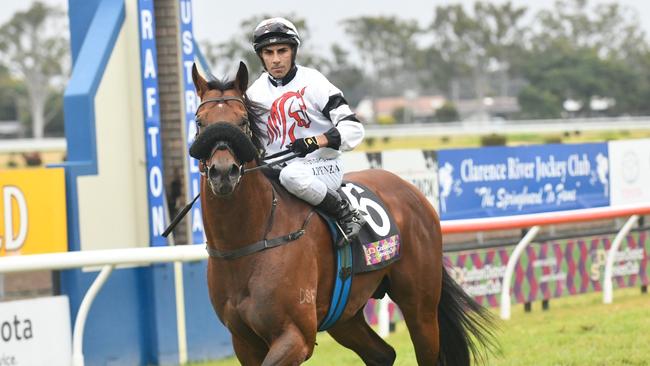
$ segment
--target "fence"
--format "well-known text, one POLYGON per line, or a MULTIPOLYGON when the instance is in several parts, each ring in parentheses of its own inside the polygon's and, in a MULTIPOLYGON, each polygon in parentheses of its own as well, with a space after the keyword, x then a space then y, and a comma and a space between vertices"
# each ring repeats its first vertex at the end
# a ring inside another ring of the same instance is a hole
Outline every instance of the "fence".
MULTIPOLYGON (((528 229, 526 233, 516 246, 512 254, 508 259, 501 286, 500 299, 500 315, 502 319, 509 319, 511 307, 511 282, 515 267, 521 256, 528 246, 533 243, 542 226, 548 225, 572 223, 627 217, 627 221, 619 230, 614 239, 607 255, 603 285, 603 303, 610 304, 613 300, 613 285, 612 278, 614 274, 613 268, 618 250, 623 240, 639 219, 640 215, 650 214, 650 204, 629 205, 616 207, 605 207, 570 211, 503 217, 479 219, 450 220, 441 221, 443 234, 463 233, 483 231, 502 230, 524 228, 528 229)), ((388 309, 390 302, 387 296, 381 300, 377 312, 378 332, 383 337, 388 336, 390 319, 388 309)))
MULTIPOLYGON (((83 351, 83 337, 84 327, 89 310, 95 297, 114 269, 121 266, 141 266, 155 263, 197 261, 207 259, 207 254, 201 244, 189 246, 159 247, 101 250, 59 253, 0 258, 0 273, 46 270, 58 270, 87 267, 101 267, 100 272, 86 294, 83 300, 74 323, 72 348, 73 366, 84 366, 83 351)), ((608 254, 604 282, 604 303, 611 303, 613 299, 612 288, 612 269, 616 253, 623 237, 628 233, 641 215, 650 214, 650 204, 625 206, 614 208, 601 208, 549 214, 526 215, 519 217, 506 217, 486 219, 451 220, 442 222, 443 233, 453 233, 520 228, 530 228, 527 233, 517 245, 508 262, 501 293, 501 317, 507 320, 510 316, 510 280, 516 263, 524 249, 532 243, 542 225, 585 221, 623 217, 629 217, 616 236, 608 254)), ((382 301, 382 310, 380 310, 380 333, 386 337, 388 330, 387 301, 382 301)))

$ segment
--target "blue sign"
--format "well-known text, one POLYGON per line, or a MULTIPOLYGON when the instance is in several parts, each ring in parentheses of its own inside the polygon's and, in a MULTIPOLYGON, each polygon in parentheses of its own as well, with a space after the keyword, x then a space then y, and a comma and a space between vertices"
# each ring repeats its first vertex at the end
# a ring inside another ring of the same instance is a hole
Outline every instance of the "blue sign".
POLYGON ((442 150, 438 152, 438 163, 440 210, 441 218, 445 220, 505 216, 605 206, 609 205, 609 173, 607 143, 591 143, 589 144, 561 144, 513 147, 490 147, 475 149, 442 150))
POLYGON ((157 71, 157 55, 155 35, 154 6, 152 0, 138 0, 141 62, 141 74, 143 90, 144 127, 145 137, 147 174, 149 227, 150 235, 150 246, 162 246, 167 245, 167 239, 161 236, 166 227, 165 220, 164 193, 162 159, 162 148, 160 134, 161 129, 157 71))
MULTIPOLYGON (((192 66, 194 63, 195 56, 192 19, 192 4, 191 0, 179 0, 182 61, 183 89, 185 111, 186 141, 187 152, 194 140, 196 132, 196 124, 194 119, 196 110, 199 103, 192 78, 192 66)), ((200 201, 196 201, 190 213, 191 244, 205 243, 205 238, 201 213, 201 206, 200 201)), ((200 175, 198 161, 190 156, 188 152, 187 156, 189 199, 193 199, 200 191, 200 175)))

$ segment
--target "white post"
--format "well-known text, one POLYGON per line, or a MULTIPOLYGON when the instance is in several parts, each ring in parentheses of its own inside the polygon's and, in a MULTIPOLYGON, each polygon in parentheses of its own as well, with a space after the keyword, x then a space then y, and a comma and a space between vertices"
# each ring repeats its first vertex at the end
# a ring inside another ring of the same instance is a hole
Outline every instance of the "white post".
POLYGON ((177 316, 177 330, 178 336, 179 358, 179 364, 186 364, 188 360, 187 343, 185 302, 184 293, 183 270, 183 262, 174 262, 174 271, 175 293, 177 316))
POLYGON ((385 338, 389 336, 390 323, 389 304, 391 302, 390 298, 387 294, 379 301, 378 318, 378 334, 380 337, 385 338))
POLYGON ((533 226, 520 241, 515 248, 508 261, 504 275, 502 284, 502 288, 500 306, 500 317, 505 320, 510 319, 511 310, 510 286, 512 277, 516 265, 521 255, 525 249, 532 241, 536 236, 540 230, 540 226, 533 226))
POLYGON ((605 267, 603 287, 603 304, 611 304, 613 301, 613 284, 612 280, 613 274, 613 267, 619 247, 632 228, 637 222, 639 218, 639 215, 632 215, 618 232, 608 252, 605 267))
POLYGON ((83 337, 85 324, 90 308, 96 296, 110 275, 114 267, 113 265, 105 265, 101 270, 97 277, 88 290, 82 301, 78 311, 74 326, 73 336, 72 361, 72 366, 84 366, 83 345, 83 337))

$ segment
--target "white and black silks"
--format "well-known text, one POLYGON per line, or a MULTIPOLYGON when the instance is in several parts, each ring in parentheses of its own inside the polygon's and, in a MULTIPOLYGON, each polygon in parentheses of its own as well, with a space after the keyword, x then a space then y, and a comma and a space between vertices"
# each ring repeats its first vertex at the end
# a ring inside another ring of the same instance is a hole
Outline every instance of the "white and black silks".
POLYGON ((273 154, 283 150, 296 139, 325 134, 328 139, 328 146, 309 154, 307 158, 337 159, 342 152, 351 150, 362 142, 364 134, 364 128, 350 108, 341 91, 316 70, 298 65, 279 83, 264 72, 249 88, 247 92, 248 98, 268 107, 268 112, 261 116, 262 129, 268 134, 262 138, 267 154, 273 154))

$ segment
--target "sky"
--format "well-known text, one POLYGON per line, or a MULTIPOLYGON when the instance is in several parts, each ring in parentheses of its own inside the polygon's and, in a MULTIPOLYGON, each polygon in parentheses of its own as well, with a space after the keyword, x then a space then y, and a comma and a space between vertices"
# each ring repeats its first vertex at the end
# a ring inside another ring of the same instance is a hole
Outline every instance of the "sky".
MULTIPOLYGON (((417 20, 422 26, 432 22, 434 6, 462 3, 469 9, 475 0, 440 0, 434 1, 412 0, 331 0, 320 3, 312 1, 298 2, 294 0, 243 0, 235 1, 213 0, 193 0, 195 38, 200 41, 207 40, 218 43, 226 41, 240 32, 240 21, 261 14, 295 14, 305 19, 311 33, 310 44, 306 46, 313 50, 324 49, 328 50, 333 43, 343 41, 342 46, 348 46, 343 27, 340 23, 344 19, 362 16, 395 16, 399 18, 417 20)), ((650 34, 650 0, 617 0, 618 3, 636 10, 643 28, 650 34)), ((35 0, 14 1, 4 0, 0 10, 0 24, 6 23, 16 11, 26 10, 35 0)), ((531 14, 539 9, 552 7, 554 0, 512 0, 513 4, 519 6, 527 5, 531 14)), ((68 0, 40 0, 67 9, 68 0)), ((609 3, 613 0, 591 0, 592 3, 609 3)), ((494 1, 501 4, 505 1, 494 1)))
MULTIPOLYGON (((306 2, 297 2, 293 0, 253 0, 233 1, 193 0, 194 14, 194 32, 199 41, 208 39, 214 42, 224 42, 240 31, 240 21, 259 14, 295 14, 305 19, 311 33, 310 46, 315 49, 322 48, 329 49, 331 44, 346 39, 343 27, 340 23, 344 19, 362 16, 395 16, 401 19, 417 20, 421 26, 430 24, 433 19, 435 6, 462 3, 468 10, 474 5, 475 0, 438 0, 434 1, 416 0, 331 0, 320 3, 312 1, 306 2)), ((638 11, 640 21, 646 32, 650 35, 650 0, 616 0, 619 4, 627 6, 638 11)), ((556 0, 511 0, 515 6, 528 6, 530 14, 544 8, 551 8, 556 0)), ((590 0, 594 3, 610 3, 614 0, 590 0)), ((498 4, 506 1, 493 1, 498 4)))

